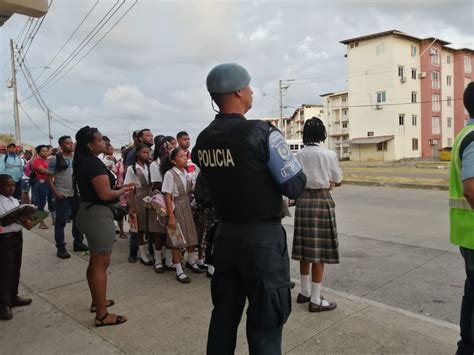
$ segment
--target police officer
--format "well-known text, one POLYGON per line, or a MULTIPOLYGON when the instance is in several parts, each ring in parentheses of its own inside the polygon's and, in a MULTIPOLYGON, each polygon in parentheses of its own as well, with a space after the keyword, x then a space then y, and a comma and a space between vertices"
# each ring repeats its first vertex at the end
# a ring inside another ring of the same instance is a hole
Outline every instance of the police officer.
POLYGON ((282 329, 291 311, 289 261, 285 231, 281 225, 282 207, 282 194, 294 200, 302 193, 307 179, 280 132, 267 122, 247 120, 244 115, 252 106, 252 90, 249 85, 251 79, 246 69, 237 64, 225 63, 212 68, 207 78, 207 87, 212 99, 219 108, 219 112, 209 126, 199 135, 192 153, 192 161, 198 165, 209 184, 211 198, 220 222, 216 230, 213 260, 216 271, 211 283, 212 302, 214 306, 208 336, 207 353, 213 355, 233 354, 235 350, 237 330, 245 304, 248 298, 247 323, 247 337, 250 354, 281 354, 282 329))

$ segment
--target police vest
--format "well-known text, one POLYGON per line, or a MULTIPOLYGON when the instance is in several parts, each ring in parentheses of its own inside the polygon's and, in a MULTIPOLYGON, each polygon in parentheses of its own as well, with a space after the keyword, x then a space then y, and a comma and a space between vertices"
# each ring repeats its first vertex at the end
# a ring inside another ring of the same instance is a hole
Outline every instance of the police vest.
MULTIPOLYGON (((257 159, 253 150, 248 144, 248 136, 258 121, 248 121, 239 115, 224 115, 227 117, 218 117, 199 135, 192 153, 193 162, 198 165, 207 180, 213 204, 218 218, 224 221, 281 221, 281 211, 282 197, 264 161, 257 159)), ((268 134, 262 138, 267 145, 268 134)))
POLYGON ((452 148, 450 174, 449 198, 450 216, 450 239, 453 244, 470 249, 474 249, 474 211, 464 196, 463 191, 463 186, 461 172, 462 165, 461 156, 461 147, 467 147, 468 139, 474 141, 471 136, 474 131, 474 125, 468 125, 461 130, 455 140, 452 148))

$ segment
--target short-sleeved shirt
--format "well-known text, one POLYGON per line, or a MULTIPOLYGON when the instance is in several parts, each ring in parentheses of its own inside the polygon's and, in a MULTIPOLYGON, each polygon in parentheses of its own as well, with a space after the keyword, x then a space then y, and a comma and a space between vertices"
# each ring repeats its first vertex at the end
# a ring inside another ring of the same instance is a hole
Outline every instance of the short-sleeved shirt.
POLYGON ((174 198, 179 196, 178 188, 174 180, 174 174, 172 174, 171 170, 175 171, 177 173, 181 180, 184 186, 186 192, 188 178, 190 180, 192 179, 191 178, 185 171, 181 171, 175 167, 173 167, 173 168, 165 173, 161 191, 164 193, 172 193, 174 198))
POLYGON ((118 199, 111 201, 103 201, 100 199, 93 186, 91 180, 95 177, 102 175, 108 176, 109 180, 109 184, 111 189, 115 186, 116 180, 114 176, 104 164, 100 159, 94 156, 89 156, 82 158, 78 168, 77 177, 77 182, 82 201, 91 202, 99 202, 114 203, 118 202, 118 199))
POLYGON ((150 164, 150 171, 151 181, 152 183, 163 182, 163 178, 161 173, 160 170, 160 161, 161 160, 157 159, 150 164))
POLYGON ((23 174, 24 167, 24 163, 21 157, 15 154, 11 154, 9 152, 6 156, 2 156, 3 161, 2 162, 4 165, 4 173, 11 176, 14 180, 16 182, 20 181, 21 178, 23 174))
MULTIPOLYGON (((471 142, 466 148, 463 153, 462 158, 462 167, 461 172, 463 181, 474 177, 474 142, 471 142)), ((474 125, 474 118, 470 118, 467 123, 467 125, 474 125)))
MULTIPOLYGON (((126 176, 125 174, 124 184, 135 183, 138 188, 143 187, 141 186, 141 182, 140 180, 133 170, 133 166, 129 166, 127 169, 126 176)), ((136 170, 142 170, 145 178, 148 183, 148 167, 145 163, 144 167, 140 166, 141 165, 136 164, 136 170)))
POLYGON ((33 167, 35 170, 36 181, 37 180, 41 182, 42 180, 43 182, 47 180, 47 174, 40 173, 37 169, 38 167, 42 167, 47 170, 48 170, 48 160, 38 157, 33 162, 33 167))
MULTIPOLYGON (((0 215, 4 214, 12 210, 20 205, 19 201, 11 196, 9 197, 0 194, 0 215)), ((16 232, 18 232, 22 230, 22 226, 18 224, 14 223, 6 226, 0 226, 0 237, 1 239, 1 234, 11 233, 16 232)))
POLYGON ((59 171, 57 169, 57 155, 51 157, 48 161, 48 174, 55 175, 54 185, 57 191, 63 194, 67 197, 70 197, 74 195, 73 186, 72 179, 73 181, 73 157, 67 157, 63 155, 64 160, 68 166, 66 169, 59 171))
POLYGON ((304 174, 306 175, 307 181, 305 187, 309 189, 316 189, 329 188, 331 182, 340 183, 342 180, 342 171, 339 165, 336 153, 334 151, 318 146, 306 146, 296 154, 296 157, 302 166, 304 174))

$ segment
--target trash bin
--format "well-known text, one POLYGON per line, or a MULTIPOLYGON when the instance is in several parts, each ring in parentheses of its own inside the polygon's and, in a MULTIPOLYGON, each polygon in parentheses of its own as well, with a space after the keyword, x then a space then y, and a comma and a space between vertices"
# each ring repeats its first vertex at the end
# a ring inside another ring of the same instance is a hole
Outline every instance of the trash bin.
POLYGON ((439 149, 439 159, 442 161, 450 161, 451 159, 451 154, 452 148, 450 147, 444 147, 446 148, 439 149))

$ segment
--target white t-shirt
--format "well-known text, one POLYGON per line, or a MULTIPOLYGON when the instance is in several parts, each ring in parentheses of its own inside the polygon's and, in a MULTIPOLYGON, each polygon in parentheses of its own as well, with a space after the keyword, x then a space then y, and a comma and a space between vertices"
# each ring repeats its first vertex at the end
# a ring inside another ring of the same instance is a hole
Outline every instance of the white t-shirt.
MULTIPOLYGON (((18 200, 13 197, 7 197, 1 194, 0 195, 0 215, 1 215, 8 212, 17 207, 21 205, 20 204, 18 200)), ((1 239, 1 234, 11 233, 16 232, 18 232, 22 230, 22 226, 18 224, 14 223, 7 226, 0 226, 0 237, 1 239)))
POLYGON ((330 188, 330 182, 340 183, 342 180, 342 171, 340 167, 336 153, 334 151, 318 146, 306 146, 296 154, 296 157, 302 166, 303 171, 307 178, 306 186, 305 187, 309 189, 313 189, 330 188))
POLYGON ((172 193, 174 198, 179 196, 178 188, 174 180, 174 174, 172 174, 171 170, 173 170, 177 173, 181 180, 184 186, 186 192, 187 185, 187 181, 192 179, 188 175, 186 171, 181 171, 175 167, 173 167, 173 168, 165 173, 161 191, 164 193, 172 193))
MULTIPOLYGON (((138 187, 142 187, 140 180, 137 176, 133 170, 133 166, 129 166, 127 169, 126 175, 124 180, 124 184, 135 183, 137 188, 138 187)), ((146 164, 142 167, 136 163, 136 167, 137 171, 142 170, 146 180, 148 183, 148 167, 146 164)))
POLYGON ((163 182, 163 178, 161 173, 160 170, 160 161, 159 159, 155 161, 153 161, 150 165, 150 170, 151 182, 154 183, 159 182, 163 182))

